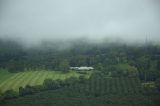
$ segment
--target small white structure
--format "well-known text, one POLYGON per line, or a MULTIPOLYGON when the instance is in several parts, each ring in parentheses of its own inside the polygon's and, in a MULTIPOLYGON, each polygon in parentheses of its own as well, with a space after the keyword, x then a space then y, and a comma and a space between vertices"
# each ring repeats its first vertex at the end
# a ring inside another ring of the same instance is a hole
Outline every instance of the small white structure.
POLYGON ((83 66, 79 67, 70 67, 71 70, 93 70, 95 68, 92 67, 83 66))

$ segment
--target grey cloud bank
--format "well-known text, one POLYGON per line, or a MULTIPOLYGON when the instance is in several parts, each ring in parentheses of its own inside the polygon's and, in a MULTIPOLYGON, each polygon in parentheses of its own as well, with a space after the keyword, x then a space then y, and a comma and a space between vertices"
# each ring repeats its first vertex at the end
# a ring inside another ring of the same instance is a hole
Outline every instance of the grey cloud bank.
POLYGON ((17 39, 17 38, 26 42, 38 42, 44 40, 63 40, 79 38, 86 38, 96 40, 100 40, 106 38, 118 38, 123 39, 127 41, 140 41, 144 40, 146 35, 150 41, 154 41, 158 42, 160 38, 160 4, 159 0, 0 0, 0 38, 10 38, 17 39))

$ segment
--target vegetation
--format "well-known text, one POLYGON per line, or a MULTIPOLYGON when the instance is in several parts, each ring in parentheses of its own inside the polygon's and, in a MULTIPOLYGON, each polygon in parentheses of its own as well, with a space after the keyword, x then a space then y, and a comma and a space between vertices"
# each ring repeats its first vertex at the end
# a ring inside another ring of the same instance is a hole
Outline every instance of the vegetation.
POLYGON ((158 91, 148 90, 142 87, 141 82, 138 78, 116 77, 118 78, 104 78, 106 77, 100 74, 94 74, 88 79, 84 79, 70 78, 64 81, 47 79, 44 82, 42 86, 27 86, 24 88, 20 88, 19 93, 20 97, 17 98, 13 91, 7 92, 4 94, 5 100, 2 105, 3 106, 13 105, 20 106, 24 105, 35 106, 47 105, 68 106, 73 105, 73 106, 77 105, 84 106, 82 105, 96 106, 98 105, 103 106, 107 105, 112 106, 159 106, 159 102, 158 101, 160 96, 158 91), (15 98, 16 99, 11 99, 11 98, 15 98))
POLYGON ((54 44, 42 45, 41 47, 25 48, 18 44, 14 42, 10 41, 0 41, 0 89, 1 89, 0 96, 1 105, 4 106, 37 106, 45 106, 43 105, 52 106, 52 105, 59 106, 85 106, 83 105, 92 106, 155 106, 159 106, 160 90, 160 46, 151 44, 147 45, 128 45, 124 44, 108 43, 104 42, 100 44, 94 44, 86 42, 81 43, 79 42, 74 43, 68 48, 63 48, 63 49, 58 46, 54 46, 54 44), (93 71, 69 71, 69 67, 76 67, 79 66, 91 66, 96 69, 93 71), (56 70, 58 71, 51 71, 56 70))
MULTIPOLYGON (((11 73, 1 69, 0 74, 1 78, 0 76, 0 89, 2 92, 12 89, 16 91, 20 88, 18 87, 25 87, 27 85, 32 85, 30 86, 38 85, 42 85, 44 80, 49 78, 55 80, 63 80, 67 79, 71 77, 75 77, 77 78, 82 75, 84 74, 79 74, 79 73, 74 71, 70 71, 66 73, 64 73, 60 71, 47 71, 43 70, 35 71, 31 71, 15 73, 11 73)), ((91 72, 88 72, 84 75, 87 79, 91 74, 91 72)))

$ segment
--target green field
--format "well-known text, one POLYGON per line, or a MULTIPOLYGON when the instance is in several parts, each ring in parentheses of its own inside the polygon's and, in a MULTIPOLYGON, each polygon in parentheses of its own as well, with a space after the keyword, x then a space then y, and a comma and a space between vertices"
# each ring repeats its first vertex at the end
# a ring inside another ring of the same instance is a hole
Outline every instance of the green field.
MULTIPOLYGON (((48 71, 44 70, 38 71, 31 71, 15 73, 9 73, 8 71, 4 70, 0 70, 0 91, 4 92, 4 91, 12 89, 17 91, 20 86, 23 87, 27 86, 25 85, 29 85, 33 86, 36 85, 40 85, 42 84, 44 80, 49 78, 55 80, 57 79, 64 80, 71 77, 77 77, 77 78, 83 74, 81 74, 75 71, 70 71, 66 73, 63 73, 59 71, 48 71)), ((84 75, 88 79, 91 74, 91 72, 89 71, 84 75)))

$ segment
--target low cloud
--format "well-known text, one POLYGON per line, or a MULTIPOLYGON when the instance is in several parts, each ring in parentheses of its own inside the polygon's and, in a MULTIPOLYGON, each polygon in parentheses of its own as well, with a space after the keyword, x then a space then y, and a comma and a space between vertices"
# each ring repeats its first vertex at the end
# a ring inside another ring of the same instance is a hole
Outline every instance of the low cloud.
POLYGON ((81 38, 85 38, 93 40, 101 40, 105 38, 118 38, 122 39, 126 41, 143 41, 147 36, 150 41, 158 42, 160 38, 160 2, 157 0, 1 0, 0 5, 0 38, 11 38, 19 40, 30 43, 37 42, 44 40, 67 40, 81 38))

